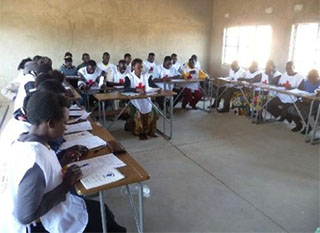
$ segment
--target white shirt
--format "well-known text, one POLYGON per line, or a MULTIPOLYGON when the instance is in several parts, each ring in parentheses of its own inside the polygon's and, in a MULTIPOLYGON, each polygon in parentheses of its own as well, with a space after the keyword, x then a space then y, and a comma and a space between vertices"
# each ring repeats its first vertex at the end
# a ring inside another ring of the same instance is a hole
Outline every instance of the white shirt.
POLYGON ((100 62, 97 66, 100 70, 106 72, 107 74, 109 70, 112 70, 113 71, 117 69, 118 68, 114 65, 110 63, 109 62, 106 66, 103 62, 100 62))
POLYGON ((248 70, 247 72, 246 70, 245 77, 243 78, 247 79, 251 79, 262 73, 262 70, 258 69, 258 70, 252 73, 248 70))
MULTIPOLYGON (((173 66, 169 69, 167 69, 162 65, 158 65, 157 69, 157 73, 158 73, 157 77, 153 77, 155 78, 159 78, 161 79, 166 78, 170 78, 181 75, 173 66)), ((160 88, 164 89, 164 83, 156 83, 156 85, 160 88)), ((173 85, 170 84, 168 88, 170 90, 174 89, 173 88, 173 85)))
MULTIPOLYGON (((182 67, 182 72, 185 73, 192 72, 190 71, 195 71, 195 74, 191 74, 191 79, 199 79, 199 74, 200 70, 196 67, 192 69, 186 64, 182 67)), ((189 89, 193 92, 200 89, 200 85, 199 82, 193 82, 191 83, 186 83, 181 85, 181 86, 189 89)))
POLYGON ((196 61, 195 66, 196 68, 200 70, 201 69, 201 65, 199 61, 196 61))
POLYGON ((240 78, 244 78, 246 74, 245 70, 244 69, 240 67, 238 71, 236 72, 232 69, 229 70, 229 78, 232 80, 236 81, 240 78))
MULTIPOLYGON (((268 74, 267 74, 264 72, 263 71, 260 83, 263 84, 269 84, 269 78, 268 74)), ((281 75, 283 75, 278 71, 276 71, 273 76, 273 78, 277 77, 281 75)))
POLYGON ((124 73, 120 73, 118 69, 115 69, 115 70, 111 72, 110 70, 107 75, 107 80, 108 82, 119 83, 124 83, 125 81, 125 77, 129 74, 125 71, 124 73))
POLYGON ((178 61, 174 64, 172 64, 172 67, 177 71, 175 72, 179 72, 180 75, 181 65, 178 61))
MULTIPOLYGON (((302 75, 298 74, 298 73, 292 76, 290 76, 286 73, 284 73, 281 77, 278 84, 279 85, 283 86, 288 84, 292 87, 290 88, 298 88, 298 87, 303 80, 305 79, 302 75)), ((291 97, 288 95, 279 93, 278 96, 282 103, 293 103, 297 101, 297 99, 295 96, 291 96, 291 97)))
MULTIPOLYGON (((78 71, 85 79, 87 83, 90 82, 96 82, 97 80, 100 76, 102 71, 97 67, 96 68, 94 73, 90 74, 87 71, 87 67, 82 67, 84 68, 79 69, 79 71, 78 71)), ((83 81, 79 81, 78 84, 79 88, 81 85, 85 85, 87 84, 83 81)))
POLYGON ((34 75, 30 74, 26 74, 21 80, 16 99, 15 98, 14 111, 15 111, 23 106, 24 98, 25 98, 27 94, 24 87, 28 82, 34 82, 36 78, 34 75))
POLYGON ((157 66, 155 62, 151 63, 150 62, 146 60, 146 61, 143 62, 144 67, 143 72, 145 74, 149 74, 153 76, 153 77, 157 77, 158 73, 157 75, 157 66))
POLYGON ((126 73, 131 73, 132 71, 132 66, 131 62, 129 65, 126 64, 127 69, 126 67, 126 73))

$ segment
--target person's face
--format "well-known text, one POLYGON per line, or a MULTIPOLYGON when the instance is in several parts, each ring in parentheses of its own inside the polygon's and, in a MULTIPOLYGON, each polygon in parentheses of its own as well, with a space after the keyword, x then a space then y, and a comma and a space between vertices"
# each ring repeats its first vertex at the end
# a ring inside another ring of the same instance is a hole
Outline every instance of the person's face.
POLYGON ((137 63, 133 68, 134 71, 137 76, 140 76, 142 72, 143 68, 143 67, 142 63, 137 63))
POLYGON ((127 65, 129 65, 130 64, 132 59, 131 56, 126 56, 128 57, 124 57, 126 58, 124 59, 127 65))
POLYGON ((155 61, 155 56, 151 55, 149 57, 148 55, 148 60, 151 64, 152 63, 155 61))
POLYGON ((288 63, 286 66, 286 70, 289 75, 293 75, 295 73, 294 69, 295 69, 294 65, 292 63, 288 63))
POLYGON ((84 63, 88 63, 90 59, 90 56, 89 55, 85 55, 84 57, 83 55, 83 61, 84 63))
POLYGON ((103 58, 103 62, 104 64, 108 64, 110 59, 110 55, 105 54, 104 56, 103 54, 102 60, 103 58))
POLYGON ((164 62, 164 65, 163 63, 164 68, 169 69, 172 67, 172 60, 168 60, 164 62))
POLYGON ((65 65, 67 68, 71 68, 72 66, 72 62, 68 61, 66 63, 65 61, 65 65))
POLYGON ((66 125, 69 118, 69 110, 68 108, 64 108, 64 116, 61 120, 57 121, 52 121, 48 122, 48 139, 51 141, 57 140, 59 138, 63 136, 66 129, 66 125))
POLYGON ((251 64, 251 66, 249 67, 249 71, 252 73, 256 72, 258 69, 258 65, 255 63, 251 64))
POLYGON ((233 71, 237 71, 239 69, 239 65, 236 63, 232 63, 231 68, 233 71))
POLYGON ((126 67, 125 64, 121 63, 120 64, 119 62, 118 69, 120 73, 124 73, 126 71, 126 67))
POLYGON ((177 60, 177 58, 178 57, 174 56, 172 58, 172 64, 176 64, 177 60))
POLYGON ((195 61, 194 60, 190 60, 188 63, 189 67, 192 69, 194 69, 195 65, 195 61))
POLYGON ((274 67, 272 65, 268 64, 267 64, 265 68, 265 73, 268 74, 273 74, 274 72, 274 67))
POLYGON ((89 66, 91 65, 87 66, 87 71, 89 74, 93 74, 95 71, 96 67, 94 66, 89 66))

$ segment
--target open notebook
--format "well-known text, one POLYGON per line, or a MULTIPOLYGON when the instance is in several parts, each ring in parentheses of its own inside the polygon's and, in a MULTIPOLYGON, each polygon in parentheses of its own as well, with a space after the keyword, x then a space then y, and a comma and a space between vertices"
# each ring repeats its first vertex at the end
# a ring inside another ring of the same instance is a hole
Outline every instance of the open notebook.
POLYGON ((124 176, 116 169, 127 165, 119 159, 113 154, 106 154, 108 155, 101 156, 86 160, 76 162, 69 165, 70 166, 74 164, 78 165, 81 169, 83 176, 81 180, 80 180, 86 189, 90 189, 101 186, 111 183, 115 182, 124 178, 124 176))
POLYGON ((91 134, 91 133, 87 131, 82 131, 84 132, 81 132, 73 134, 65 135, 64 138, 66 141, 60 147, 61 150, 67 149, 73 146, 77 145, 81 145, 86 147, 89 149, 93 149, 99 147, 106 146, 107 144, 107 142, 106 142, 100 138, 91 134))

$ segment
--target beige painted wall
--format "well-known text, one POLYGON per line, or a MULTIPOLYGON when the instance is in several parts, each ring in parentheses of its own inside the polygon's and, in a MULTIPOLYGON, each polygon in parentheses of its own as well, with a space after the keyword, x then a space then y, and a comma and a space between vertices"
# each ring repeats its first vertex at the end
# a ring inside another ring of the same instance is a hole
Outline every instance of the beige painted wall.
POLYGON ((214 0, 213 26, 211 40, 212 48, 211 48, 210 71, 216 75, 226 75, 229 67, 221 64, 223 40, 223 31, 224 27, 241 25, 270 24, 273 28, 273 41, 271 54, 270 58, 274 60, 280 70, 284 70, 284 66, 288 59, 292 24, 299 22, 320 21, 320 0, 214 0), (303 10, 299 13, 294 12, 294 4, 303 4, 304 6, 303 10), (271 7, 273 8, 273 13, 269 15, 265 13, 265 9, 271 7), (226 13, 230 14, 229 18, 224 17, 226 13))
POLYGON ((209 59, 210 37, 212 22, 213 0, 89 0, 53 0, 0 0, 0 87, 16 77, 16 68, 18 63, 22 58, 37 54, 46 55, 52 58, 55 67, 59 67, 62 62, 62 57, 66 51, 72 51, 76 63, 80 63, 80 57, 83 52, 89 52, 91 56, 99 62, 104 51, 110 52, 112 56, 112 62, 116 63, 121 58, 125 52, 129 52, 135 57, 146 58, 148 52, 152 51, 156 53, 158 63, 162 62, 163 56, 176 52, 183 62, 194 53, 198 54, 202 63, 206 66, 209 59))

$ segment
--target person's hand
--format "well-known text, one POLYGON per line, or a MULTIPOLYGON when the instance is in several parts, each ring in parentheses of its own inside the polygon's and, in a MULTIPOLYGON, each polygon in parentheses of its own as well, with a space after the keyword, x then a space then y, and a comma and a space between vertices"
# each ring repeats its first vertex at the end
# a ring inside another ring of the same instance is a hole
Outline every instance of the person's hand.
POLYGON ((76 165, 71 165, 73 166, 69 167, 63 175, 63 180, 62 184, 64 187, 66 191, 66 192, 70 190, 72 186, 76 184, 81 178, 82 177, 82 173, 80 167, 76 165))
POLYGON ((84 146, 78 145, 76 145, 72 147, 67 149, 64 154, 61 160, 60 161, 62 167, 66 166, 66 165, 76 161, 79 161, 81 157, 83 157, 87 155, 89 150, 84 146))
POLYGON ((144 88, 138 88, 136 89, 138 93, 142 95, 146 93, 145 92, 144 88))

